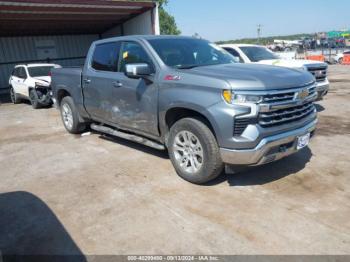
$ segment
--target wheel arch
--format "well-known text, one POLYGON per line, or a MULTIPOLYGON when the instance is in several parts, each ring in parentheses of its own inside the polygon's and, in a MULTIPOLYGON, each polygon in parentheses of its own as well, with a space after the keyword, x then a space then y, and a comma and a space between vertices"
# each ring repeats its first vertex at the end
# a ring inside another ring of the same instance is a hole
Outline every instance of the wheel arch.
POLYGON ((62 89, 64 88, 60 89, 57 91, 56 98, 58 106, 60 106, 61 103, 63 98, 67 96, 72 96, 70 92, 66 89, 62 89))
POLYGON ((165 144, 167 145, 170 128, 179 120, 184 118, 191 117, 195 118, 199 120, 203 123, 210 129, 216 139, 217 137, 217 128, 215 122, 212 121, 211 117, 207 114, 205 110, 200 108, 188 106, 181 105, 177 105, 169 108, 164 112, 160 122, 160 128, 165 144))

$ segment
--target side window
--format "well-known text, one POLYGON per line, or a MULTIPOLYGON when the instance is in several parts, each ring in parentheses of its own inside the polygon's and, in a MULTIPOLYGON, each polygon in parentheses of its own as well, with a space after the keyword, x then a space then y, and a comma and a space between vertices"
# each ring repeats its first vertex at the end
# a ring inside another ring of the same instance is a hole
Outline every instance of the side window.
POLYGON ((235 50, 231 48, 223 48, 233 56, 239 59, 240 62, 244 62, 243 61, 239 53, 235 50))
POLYGON ((92 68, 96 69, 97 70, 104 71, 117 72, 118 54, 119 54, 120 44, 116 42, 109 42, 111 43, 107 43, 96 45, 93 55, 93 56, 91 64, 92 68))
POLYGON ((19 77, 19 68, 14 68, 12 72, 12 76, 19 77))
POLYGON ((125 66, 126 64, 139 63, 146 63, 152 66, 152 62, 148 55, 144 49, 141 45, 135 42, 123 42, 120 55, 119 70, 121 72, 125 72, 125 66))
POLYGON ((27 75, 24 67, 19 67, 18 70, 18 77, 22 79, 26 79, 27 77, 27 75))

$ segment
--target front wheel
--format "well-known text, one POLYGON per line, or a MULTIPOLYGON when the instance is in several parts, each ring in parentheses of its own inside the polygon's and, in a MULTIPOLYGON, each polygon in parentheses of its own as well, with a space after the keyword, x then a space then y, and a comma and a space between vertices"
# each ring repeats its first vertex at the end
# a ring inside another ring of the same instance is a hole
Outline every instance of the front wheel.
POLYGON ((223 169, 224 165, 221 158, 217 142, 212 132, 203 122, 198 119, 192 118, 184 118, 175 123, 170 129, 169 144, 168 142, 169 155, 175 169, 180 177, 190 182, 197 184, 203 184, 219 176, 223 169))
POLYGON ((19 100, 18 96, 15 91, 13 87, 11 87, 10 90, 10 95, 11 101, 13 104, 17 104, 20 103, 20 98, 19 100))
POLYGON ((34 89, 31 89, 29 92, 29 97, 31 104, 34 109, 36 109, 40 108, 40 104, 38 100, 39 100, 38 95, 34 89))
POLYGON ((60 106, 61 115, 63 123, 66 129, 69 133, 76 134, 82 133, 85 129, 86 127, 85 123, 80 121, 79 116, 77 111, 73 100, 70 96, 67 96, 62 99, 60 106))
POLYGON ((343 62, 343 58, 340 58, 338 61, 339 64, 342 64, 343 62))

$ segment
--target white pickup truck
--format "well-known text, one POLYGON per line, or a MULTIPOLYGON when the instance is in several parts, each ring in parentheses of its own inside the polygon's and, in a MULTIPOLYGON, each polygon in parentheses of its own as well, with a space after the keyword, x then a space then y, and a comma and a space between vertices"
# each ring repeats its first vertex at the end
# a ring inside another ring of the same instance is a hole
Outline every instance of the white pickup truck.
POLYGON ((226 44, 220 46, 227 51, 242 63, 254 63, 292 68, 309 71, 315 78, 317 83, 316 89, 318 93, 318 100, 320 100, 328 93, 329 87, 329 82, 327 78, 327 74, 328 66, 326 63, 308 60, 286 59, 281 58, 276 54, 272 52, 267 48, 262 46, 257 45, 239 44, 226 44))
POLYGON ((51 94, 50 96, 51 88, 50 86, 51 82, 51 69, 56 68, 60 68, 60 66, 55 64, 25 64, 15 66, 13 70, 9 80, 11 100, 15 104, 19 103, 22 99, 29 100, 34 108, 36 109, 42 106, 47 106, 51 104, 51 94))

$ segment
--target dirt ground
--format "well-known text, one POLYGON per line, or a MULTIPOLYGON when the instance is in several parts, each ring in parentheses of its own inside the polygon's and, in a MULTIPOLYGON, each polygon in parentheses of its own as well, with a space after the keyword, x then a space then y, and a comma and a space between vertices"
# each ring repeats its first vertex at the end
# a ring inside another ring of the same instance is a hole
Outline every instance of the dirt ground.
POLYGON ((64 130, 58 111, 54 108, 33 110, 30 105, 3 103, 0 108, 0 248, 3 254, 17 253, 30 254, 239 254, 350 254, 350 66, 330 66, 331 90, 327 97, 317 104, 319 119, 317 134, 309 147, 286 159, 260 167, 245 169, 233 174, 224 174, 207 186, 196 186, 184 181, 177 176, 166 154, 120 139, 108 139, 98 134, 83 136, 72 136, 64 130))

